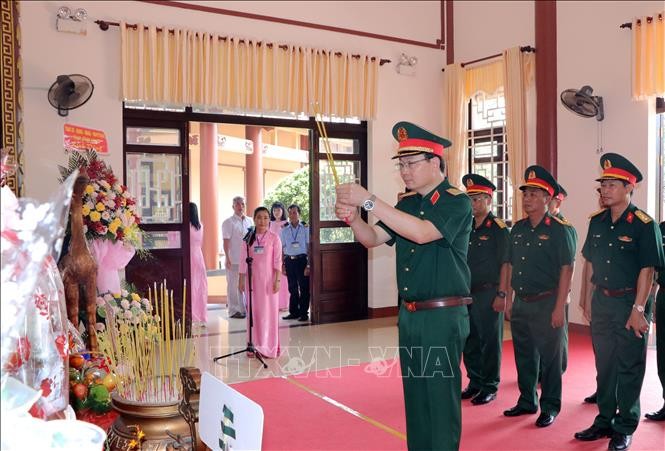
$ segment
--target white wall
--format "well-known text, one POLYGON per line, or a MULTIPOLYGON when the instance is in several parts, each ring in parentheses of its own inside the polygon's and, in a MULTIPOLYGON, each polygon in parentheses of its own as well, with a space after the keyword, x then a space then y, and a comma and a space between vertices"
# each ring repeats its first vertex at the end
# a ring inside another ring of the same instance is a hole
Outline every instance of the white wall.
MULTIPOLYGON (((595 94, 603 96, 605 107, 605 119, 602 123, 604 150, 621 153, 637 165, 645 176, 645 181, 636 189, 634 203, 652 213, 655 205, 653 189, 647 199, 648 186, 655 184, 653 176, 657 162, 653 157, 656 145, 649 129, 649 102, 635 102, 630 99, 630 31, 618 28, 620 24, 631 21, 634 16, 651 15, 663 9, 663 1, 629 1, 613 2, 579 1, 573 2, 559 1, 557 5, 557 91, 591 84, 595 94)), ((598 183, 594 181, 599 172, 599 156, 596 152, 597 142, 597 124, 595 119, 587 119, 571 114, 560 103, 557 110, 558 132, 558 179, 570 195, 561 208, 576 228, 580 239, 577 262, 581 262, 580 250, 586 237, 588 215, 597 210, 597 198, 594 190, 598 183)), ((506 48, 519 45, 535 45, 534 16, 534 5, 532 1, 516 2, 455 2, 455 61, 467 61, 497 53, 506 48)), ((576 305, 582 269, 577 268, 573 284, 573 306, 570 310, 572 322, 585 323, 576 305)), ((535 142, 535 123, 529 128, 530 146, 535 142)), ((535 164, 535 149, 529 148, 530 164, 535 164)))
MULTIPOLYGON (((393 63, 380 68, 378 116, 370 126, 369 149, 369 189, 388 201, 394 201, 402 187, 394 173, 390 159, 396 147, 390 133, 394 123, 400 120, 413 121, 435 132, 441 131, 441 69, 446 61, 444 51, 337 33, 135 2, 58 2, 32 1, 21 3, 21 12, 24 101, 26 194, 31 197, 45 200, 57 184, 57 165, 66 161, 62 146, 62 126, 66 122, 106 131, 111 152, 107 159, 118 175, 122 174, 122 105, 120 99, 120 39, 118 27, 102 33, 92 22, 96 19, 175 26, 279 43, 292 43, 364 54, 391 59, 393 63), (91 100, 79 109, 71 111, 67 119, 60 118, 46 100, 47 90, 58 74, 82 73, 90 77, 96 87, 91 100), (88 34, 84 36, 56 32, 56 10, 63 5, 73 9, 84 7, 89 15, 88 34), (419 59, 415 77, 396 74, 395 63, 402 52, 419 59)), ((440 10, 438 1, 391 2, 387 1, 336 2, 198 2, 206 5, 356 29, 434 43, 440 34, 440 10)), ((394 251, 385 247, 370 252, 369 273, 369 307, 379 307, 396 305, 394 251)))

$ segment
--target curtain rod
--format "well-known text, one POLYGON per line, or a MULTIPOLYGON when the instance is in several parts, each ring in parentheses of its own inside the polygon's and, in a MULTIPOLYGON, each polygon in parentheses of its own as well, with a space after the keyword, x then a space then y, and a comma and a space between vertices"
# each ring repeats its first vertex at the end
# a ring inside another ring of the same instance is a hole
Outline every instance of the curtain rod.
MULTIPOLYGON (((119 27, 121 23, 101 20, 96 20, 95 22, 99 27, 103 31, 107 31, 110 26, 115 26, 119 27)), ((380 59, 379 62, 380 66, 391 62, 391 59, 380 59)), ((127 27, 136 29, 138 24, 126 24, 127 27)), ((284 50, 288 49, 288 45, 278 45, 279 48, 284 50)), ((273 47, 273 43, 266 43, 265 45, 269 48, 273 47)), ((228 37, 219 37, 219 40, 226 41, 228 37)), ((334 56, 342 56, 342 52, 336 52, 334 56)), ((360 58, 362 55, 350 55, 354 58, 360 58)), ((156 31, 161 32, 165 31, 161 28, 156 28, 156 31)), ((171 35, 175 32, 171 29, 167 30, 171 35)), ((245 43, 245 39, 241 39, 237 42, 241 43, 245 43)), ((259 40, 256 45, 262 45, 263 43, 259 40)), ((372 61, 376 60, 376 57, 369 57, 372 61)), ((144 29, 148 29, 147 25, 144 29)))
MULTIPOLYGON (((632 29, 632 24, 631 22, 627 22, 620 25, 620 28, 625 29, 623 28, 632 29)), ((650 16, 646 18, 647 22, 647 23, 651 23, 653 21, 653 17, 650 16)), ((663 20, 663 16, 660 12, 658 15, 658 20, 662 21, 663 20)), ((638 19, 636 23, 638 24, 636 25, 641 25, 641 19, 638 19)))
MULTIPOLYGON (((502 53, 495 54, 466 62, 461 63, 461 67, 465 67, 465 66, 484 61, 500 57, 502 56, 502 53)), ((536 51, 535 47, 529 46, 520 46, 520 51, 527 53, 531 52, 535 53, 536 51)), ((441 72, 445 72, 445 68, 443 68, 441 72)))

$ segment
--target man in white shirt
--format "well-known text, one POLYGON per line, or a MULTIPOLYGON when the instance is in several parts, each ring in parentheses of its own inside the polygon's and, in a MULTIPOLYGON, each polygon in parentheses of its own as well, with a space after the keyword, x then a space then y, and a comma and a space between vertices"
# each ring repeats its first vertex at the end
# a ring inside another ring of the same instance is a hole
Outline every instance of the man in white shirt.
POLYGON ((241 196, 236 196, 233 200, 233 208, 234 214, 223 222, 222 226, 223 246, 225 257, 225 262, 227 285, 227 302, 228 314, 230 318, 246 318, 246 310, 244 294, 238 290, 239 275, 239 267, 241 251, 241 247, 243 244, 243 238, 247 233, 250 227, 254 226, 252 218, 245 216, 245 199, 241 196))

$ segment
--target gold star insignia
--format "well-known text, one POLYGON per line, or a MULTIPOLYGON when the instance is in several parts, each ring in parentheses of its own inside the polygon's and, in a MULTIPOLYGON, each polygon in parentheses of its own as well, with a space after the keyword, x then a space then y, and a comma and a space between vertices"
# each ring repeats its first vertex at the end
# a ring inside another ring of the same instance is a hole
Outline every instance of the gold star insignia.
POLYGON ((472 185, 474 184, 473 181, 471 179, 468 179, 466 184, 467 186, 468 187, 474 186, 472 185))
POLYGON ((607 159, 606 158, 603 165, 604 169, 607 169, 612 167, 611 161, 607 159))
POLYGON ((404 141, 408 139, 408 134, 405 128, 403 127, 399 127, 397 131, 398 139, 399 142, 404 141))
POLYGON ((528 179, 532 179, 536 178, 536 176, 535 171, 531 170, 533 171, 530 171, 528 175, 528 179))

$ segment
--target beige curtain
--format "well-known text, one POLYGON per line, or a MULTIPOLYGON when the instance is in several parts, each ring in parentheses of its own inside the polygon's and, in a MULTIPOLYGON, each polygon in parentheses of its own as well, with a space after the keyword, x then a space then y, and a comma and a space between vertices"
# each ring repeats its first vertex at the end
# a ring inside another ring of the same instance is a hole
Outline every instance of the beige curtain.
POLYGON ((444 136, 452 142, 451 148, 447 150, 447 158, 448 177, 451 184, 455 186, 460 186, 462 177, 466 172, 467 168, 466 159, 467 139, 466 141, 467 127, 467 120, 466 107, 468 98, 465 94, 465 71, 459 63, 446 66, 444 74, 444 102, 445 118, 443 126, 444 136))
POLYGON ((471 67, 466 69, 464 89, 466 97, 470 98, 475 94, 480 91, 490 94, 494 93, 504 85, 504 66, 502 58, 498 60, 478 66, 471 67))
POLYGON ((662 96, 665 92, 665 11, 661 11, 649 22, 646 16, 632 21, 632 42, 633 46, 632 57, 632 99, 642 99, 652 96, 662 96))
MULTIPOLYGON (((524 53, 517 47, 503 51, 504 92, 506 105, 506 141, 508 152, 509 175, 514 192, 522 181, 524 172, 527 166, 527 98, 526 91, 534 75, 535 68, 533 55, 524 53)), ((513 199, 512 213, 513 223, 524 217, 521 203, 515 195, 513 199)))
POLYGON ((328 116, 372 119, 376 116, 377 104, 379 59, 361 55, 358 59, 345 52, 338 56, 333 51, 294 46, 282 50, 281 46, 231 38, 221 40, 218 35, 178 29, 167 32, 157 31, 156 27, 137 24, 136 30, 121 22, 122 74, 122 99, 156 104, 237 109, 248 111, 302 113, 312 116, 316 110, 328 116))

